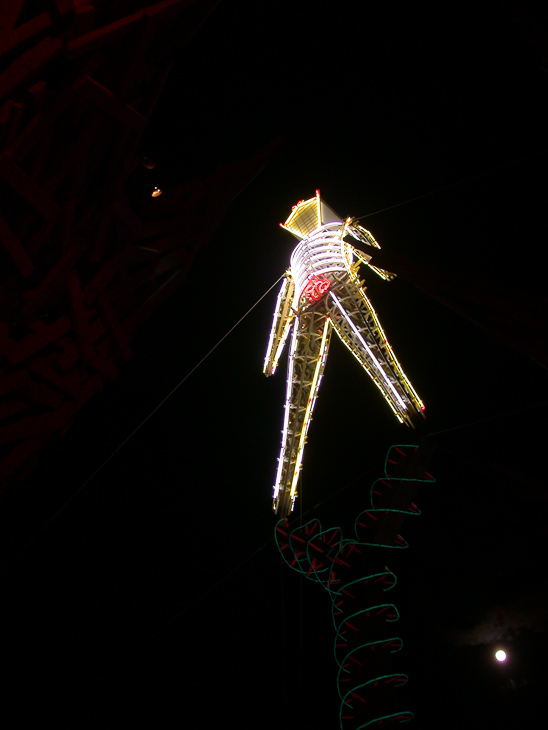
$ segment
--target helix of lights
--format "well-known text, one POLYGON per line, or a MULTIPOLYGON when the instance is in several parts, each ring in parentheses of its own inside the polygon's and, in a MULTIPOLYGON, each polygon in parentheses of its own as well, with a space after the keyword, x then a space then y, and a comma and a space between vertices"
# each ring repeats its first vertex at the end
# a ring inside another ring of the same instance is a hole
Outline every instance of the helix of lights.
POLYGON ((433 477, 423 469, 410 476, 409 465, 419 447, 408 445, 394 445, 388 450, 383 476, 373 483, 370 494, 371 506, 359 513, 354 523, 354 538, 345 539, 339 527, 324 529, 318 519, 293 527, 288 517, 279 521, 275 529, 275 538, 283 559, 289 567, 323 586, 331 598, 333 623, 335 632, 334 653, 337 666, 337 682, 340 701, 340 730, 354 730, 411 720, 414 714, 407 709, 394 707, 404 704, 399 688, 407 683, 408 675, 393 669, 394 657, 402 648, 403 642, 396 632, 399 613, 389 594, 396 584, 396 576, 383 562, 390 549, 406 549, 408 545, 398 531, 405 518, 419 515, 420 511, 412 500, 419 484, 434 481, 433 477))

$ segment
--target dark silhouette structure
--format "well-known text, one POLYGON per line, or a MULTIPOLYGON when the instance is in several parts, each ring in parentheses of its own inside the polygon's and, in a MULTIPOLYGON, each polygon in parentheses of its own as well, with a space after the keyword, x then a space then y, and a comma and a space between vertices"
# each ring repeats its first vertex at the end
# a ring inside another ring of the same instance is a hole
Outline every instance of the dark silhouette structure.
MULTIPOLYGON (((211 238, 231 201, 264 165, 268 149, 247 160, 219 167, 213 173, 172 189, 167 196, 159 186, 143 185, 142 136, 172 66, 171 55, 185 45, 217 3, 212 1, 166 0, 151 4, 141 2, 57 0, 56 4, 14 0, 0 9, 0 488, 28 472, 43 447, 54 437, 64 432, 83 405, 109 381, 116 379, 119 367, 131 357, 131 340, 142 323, 183 283, 196 253, 211 238)), ((144 160, 145 167, 154 168, 154 160, 144 160)))

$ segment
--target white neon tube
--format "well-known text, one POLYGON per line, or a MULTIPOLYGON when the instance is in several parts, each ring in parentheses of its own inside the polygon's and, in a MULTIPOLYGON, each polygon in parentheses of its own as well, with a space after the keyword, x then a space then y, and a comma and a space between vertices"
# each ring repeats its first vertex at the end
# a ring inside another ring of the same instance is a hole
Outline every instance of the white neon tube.
POLYGON ((354 324, 340 304, 337 298, 332 291, 328 294, 332 297, 345 319, 349 324, 354 332, 365 348, 387 385, 391 390, 398 401, 405 411, 407 407, 384 372, 380 364, 354 324))
POLYGON ((402 377, 405 381, 411 393, 415 398, 418 403, 421 410, 424 410, 424 405, 405 374, 390 345, 374 309, 366 295, 364 295, 374 319, 376 325, 387 347, 390 351, 390 353, 402 377))
POLYGON ((321 379, 320 372, 325 364, 326 356, 326 343, 331 324, 328 319, 325 324, 321 343, 319 356, 314 374, 310 392, 310 396, 305 413, 297 455, 291 490, 291 498, 293 499, 295 494, 303 456, 304 448, 311 414, 314 406, 321 379))
MULTIPOLYGON (((266 372, 271 353, 272 348, 277 326, 277 322, 280 315, 280 304, 288 286, 289 281, 286 277, 283 282, 277 298, 274 317, 266 354, 263 371, 266 372)), ((273 373, 275 369, 275 364, 271 372, 273 373)))
POLYGON ((296 349, 298 325, 298 320, 296 319, 294 325, 288 364, 288 375, 286 389, 286 397, 283 429, 282 434, 282 445, 279 459, 275 486, 274 487, 274 498, 277 498, 279 490, 284 460, 291 401, 291 392, 293 377, 293 372, 294 354, 296 349))

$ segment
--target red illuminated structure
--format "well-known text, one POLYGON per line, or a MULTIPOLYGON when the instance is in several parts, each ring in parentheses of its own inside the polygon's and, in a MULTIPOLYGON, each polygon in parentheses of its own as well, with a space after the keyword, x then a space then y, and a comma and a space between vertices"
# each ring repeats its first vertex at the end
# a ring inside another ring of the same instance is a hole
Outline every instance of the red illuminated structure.
POLYGON ((80 408, 118 374, 119 367, 131 357, 131 340, 140 326, 184 281, 197 251, 211 238, 232 200, 265 164, 268 148, 247 161, 219 168, 212 174, 171 190, 169 196, 139 190, 138 179, 144 163, 138 146, 171 67, 170 53, 185 44, 216 5, 218 0, 165 0, 157 2, 106 0, 58 0, 46 3, 12 0, 0 4, 0 321, 0 490, 10 481, 21 480, 41 450, 54 436, 64 433, 80 408))
POLYGON ((305 297, 309 303, 313 303, 319 301, 328 291, 331 285, 330 281, 321 277, 311 277, 304 289, 301 296, 305 297))

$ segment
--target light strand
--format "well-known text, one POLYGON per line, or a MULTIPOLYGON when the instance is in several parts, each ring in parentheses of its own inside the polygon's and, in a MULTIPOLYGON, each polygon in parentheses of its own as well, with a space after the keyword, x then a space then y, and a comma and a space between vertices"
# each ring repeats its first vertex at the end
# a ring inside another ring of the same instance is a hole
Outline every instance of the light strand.
POLYGON ((122 442, 56 511, 21 549, 10 562, 5 565, 0 572, 0 576, 13 565, 19 558, 55 520, 64 509, 74 500, 146 423, 187 380, 236 328, 255 308, 270 292, 279 282, 285 274, 284 272, 269 288, 207 353, 139 424, 122 442))

